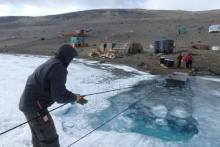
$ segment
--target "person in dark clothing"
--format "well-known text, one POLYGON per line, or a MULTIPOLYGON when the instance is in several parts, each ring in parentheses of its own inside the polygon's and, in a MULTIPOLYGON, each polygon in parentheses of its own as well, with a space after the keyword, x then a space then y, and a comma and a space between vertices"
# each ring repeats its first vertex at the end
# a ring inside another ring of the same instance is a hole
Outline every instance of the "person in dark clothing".
POLYGON ((184 55, 184 60, 186 68, 189 68, 188 55, 188 53, 184 55))
POLYGON ((182 58, 182 54, 180 53, 177 58, 177 68, 180 68, 181 66, 182 58))
POLYGON ((104 53, 106 51, 107 45, 108 44, 104 43, 104 53))
POLYGON ((28 123, 30 127, 32 135, 32 139, 33 147, 60 147, 59 142, 58 135, 57 135, 53 120, 47 109, 50 106, 55 102, 60 103, 78 102, 78 103, 83 105, 88 102, 83 97, 78 94, 75 94, 66 89, 65 85, 67 76, 67 68, 73 58, 77 56, 76 50, 70 45, 64 45, 56 51, 55 56, 51 58, 37 68, 28 78, 23 92, 21 96, 19 104, 19 108, 24 114, 27 120, 38 117, 32 121, 28 123))
POLYGON ((192 59, 192 54, 188 54, 188 58, 187 56, 188 60, 188 68, 191 69, 192 69, 192 63, 193 57, 192 59))

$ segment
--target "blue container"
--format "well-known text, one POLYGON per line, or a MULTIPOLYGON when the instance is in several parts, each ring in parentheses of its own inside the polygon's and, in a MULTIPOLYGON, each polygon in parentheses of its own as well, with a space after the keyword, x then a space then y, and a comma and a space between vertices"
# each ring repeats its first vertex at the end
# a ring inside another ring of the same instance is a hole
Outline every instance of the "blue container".
POLYGON ((161 41, 155 41, 154 44, 154 50, 155 48, 154 52, 157 53, 161 52, 160 51, 160 47, 161 49, 160 45, 161 47, 160 42, 161 41))
POLYGON ((174 60, 167 60, 166 66, 169 67, 174 67, 174 60))
POLYGON ((164 53, 168 54, 173 53, 174 45, 174 41, 172 40, 163 40, 163 53, 164 53))
POLYGON ((167 66, 169 59, 164 59, 164 65, 167 66))
POLYGON ((174 45, 174 41, 173 40, 169 40, 163 39, 164 40, 155 41, 155 53, 165 53, 166 54, 173 53, 174 45))

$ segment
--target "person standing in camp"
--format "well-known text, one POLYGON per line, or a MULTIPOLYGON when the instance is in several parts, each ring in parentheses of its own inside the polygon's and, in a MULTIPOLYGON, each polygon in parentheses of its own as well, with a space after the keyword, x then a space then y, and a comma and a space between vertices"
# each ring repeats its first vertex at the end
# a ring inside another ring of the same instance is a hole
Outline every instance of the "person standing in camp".
POLYGON ((104 53, 106 51, 107 45, 108 44, 104 43, 104 53))
POLYGON ((183 59, 185 63, 186 68, 188 68, 188 53, 185 53, 183 57, 183 59))
POLYGON ((70 91, 66 89, 65 85, 67 76, 67 68, 73 58, 77 56, 76 50, 70 45, 64 45, 56 51, 55 56, 51 58, 37 68, 28 78, 23 92, 20 99, 19 108, 24 114, 27 120, 34 119, 28 123, 31 130, 33 147, 60 147, 59 142, 58 135, 57 135, 53 120, 47 108, 55 102, 60 103, 69 103, 76 102, 82 105, 86 104, 88 102, 84 98, 78 94, 75 94, 70 91))
POLYGON ((187 56, 188 64, 188 68, 191 69, 192 69, 192 61, 193 59, 191 54, 188 54, 187 56))
POLYGON ((177 58, 177 68, 180 68, 181 66, 182 58, 182 54, 180 53, 177 58))
POLYGON ((191 69, 192 67, 192 62, 193 58, 192 60, 192 55, 188 53, 189 54, 186 54, 185 58, 184 56, 184 60, 186 63, 186 68, 191 69))

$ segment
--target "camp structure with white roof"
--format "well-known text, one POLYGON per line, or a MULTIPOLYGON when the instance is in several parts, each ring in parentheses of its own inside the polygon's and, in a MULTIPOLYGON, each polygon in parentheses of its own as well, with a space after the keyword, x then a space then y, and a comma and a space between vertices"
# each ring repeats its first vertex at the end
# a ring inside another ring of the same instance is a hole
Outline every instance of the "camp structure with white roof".
POLYGON ((218 24, 214 24, 216 25, 210 25, 209 28, 209 33, 219 33, 220 31, 220 25, 218 24))

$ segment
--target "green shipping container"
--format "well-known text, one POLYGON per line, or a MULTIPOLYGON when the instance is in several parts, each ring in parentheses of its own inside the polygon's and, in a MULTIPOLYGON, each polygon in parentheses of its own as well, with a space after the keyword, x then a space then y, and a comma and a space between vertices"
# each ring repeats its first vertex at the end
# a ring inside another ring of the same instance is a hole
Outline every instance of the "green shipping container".
POLYGON ((69 43, 72 44, 79 44, 84 45, 85 43, 85 37, 69 37, 69 43))

